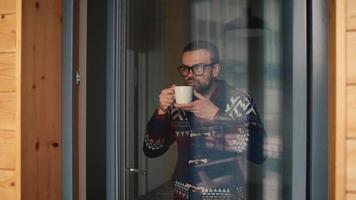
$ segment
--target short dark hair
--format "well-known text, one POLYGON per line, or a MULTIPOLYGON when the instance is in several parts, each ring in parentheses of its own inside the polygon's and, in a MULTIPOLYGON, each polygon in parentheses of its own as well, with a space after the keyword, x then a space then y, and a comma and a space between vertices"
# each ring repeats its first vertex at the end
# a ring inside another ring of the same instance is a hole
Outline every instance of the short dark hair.
POLYGON ((187 44, 183 49, 183 53, 196 50, 203 49, 209 51, 210 55, 211 55, 211 59, 212 63, 219 63, 219 53, 217 47, 212 43, 208 41, 204 40, 199 40, 195 41, 192 41, 187 44))

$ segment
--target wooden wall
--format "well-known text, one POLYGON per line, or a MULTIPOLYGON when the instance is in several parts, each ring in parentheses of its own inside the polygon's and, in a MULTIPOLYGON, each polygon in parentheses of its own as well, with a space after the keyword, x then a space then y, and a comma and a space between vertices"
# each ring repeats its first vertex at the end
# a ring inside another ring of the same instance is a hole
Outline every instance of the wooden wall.
POLYGON ((329 189, 330 193, 330 199, 337 200, 348 199, 346 200, 356 199, 356 0, 331 0, 329 5, 330 13, 330 21, 329 40, 330 44, 329 49, 330 73, 330 82, 329 86, 330 90, 330 116, 329 121, 330 127, 330 163, 329 167, 330 173, 330 185, 329 189))
POLYGON ((356 134, 356 0, 347 0, 346 3, 346 68, 346 193, 347 199, 356 199, 356 134))
POLYGON ((62 21, 61 10, 61 0, 0 0, 0 200, 24 199, 29 200, 35 199, 40 200, 61 199, 61 176, 60 172, 61 168, 60 110, 61 47, 61 25, 62 21))
POLYGON ((21 194, 27 200, 53 200, 61 198, 60 192, 61 180, 61 136, 60 132, 61 106, 61 89, 60 85, 61 77, 61 37, 62 13, 61 0, 23 0, 22 2, 21 61, 21 159, 21 179, 22 185, 21 194))
POLYGON ((19 168, 19 163, 17 159, 19 156, 19 146, 18 142, 19 134, 16 117, 18 112, 17 103, 19 92, 17 89, 17 78, 16 73, 17 69, 16 62, 16 56, 17 52, 16 43, 16 18, 17 14, 16 7, 16 0, 0 0, 0 199, 18 199, 19 195, 20 185, 18 177, 20 173, 19 168))

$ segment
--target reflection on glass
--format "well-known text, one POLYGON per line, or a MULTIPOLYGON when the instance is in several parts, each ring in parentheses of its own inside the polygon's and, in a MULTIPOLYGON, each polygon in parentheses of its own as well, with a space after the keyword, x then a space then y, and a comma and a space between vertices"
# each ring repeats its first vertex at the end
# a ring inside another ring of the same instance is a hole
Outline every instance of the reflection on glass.
MULTIPOLYGON (((246 159, 257 164, 262 163, 265 159, 263 153, 264 129, 253 100, 249 95, 228 85, 225 81, 218 79, 221 70, 218 51, 214 44, 201 40, 192 42, 186 45, 183 51, 182 60, 183 65, 193 70, 180 71, 185 81, 185 84, 194 88, 194 97, 192 102, 180 104, 175 103, 176 89, 174 85, 161 91, 159 98, 159 106, 148 123, 143 148, 145 155, 149 157, 158 157, 165 153, 173 142, 177 142, 178 154, 178 159, 172 179, 174 190, 174 199, 243 199, 247 196, 245 180, 246 172, 244 163, 246 159), (193 73, 199 65, 203 73, 193 73)), ((188 95, 193 90, 187 90, 186 94, 180 95, 188 95)))
POLYGON ((148 170, 147 176, 139 176, 129 177, 129 199, 218 199, 290 199, 291 141, 289 102, 290 71, 288 65, 291 59, 285 56, 289 50, 289 28, 288 24, 289 10, 288 1, 276 0, 269 1, 225 0, 187 0, 173 1, 163 0, 145 1, 133 0, 128 2, 127 42, 128 96, 128 106, 133 112, 129 114, 128 133, 129 145, 133 147, 129 152, 129 165, 148 170), (189 85, 194 87, 193 102, 185 104, 174 104, 174 88, 181 85, 189 85))

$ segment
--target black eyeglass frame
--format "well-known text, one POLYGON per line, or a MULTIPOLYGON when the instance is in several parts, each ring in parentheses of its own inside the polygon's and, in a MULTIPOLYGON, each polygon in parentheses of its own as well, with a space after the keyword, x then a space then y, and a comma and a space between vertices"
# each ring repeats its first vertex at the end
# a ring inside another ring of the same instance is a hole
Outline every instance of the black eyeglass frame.
POLYGON ((183 64, 177 67, 178 74, 184 77, 188 75, 190 72, 191 70, 192 72, 195 76, 200 76, 204 74, 206 66, 207 67, 212 67, 216 64, 218 63, 203 64, 205 63, 199 63, 197 64, 196 64, 192 66, 185 65, 183 64), (197 66, 202 66, 203 68, 203 70, 201 74, 196 74, 194 70, 194 68, 199 67, 197 66), (180 68, 181 69, 184 68, 188 69, 188 71, 186 75, 184 75, 180 72, 180 68))

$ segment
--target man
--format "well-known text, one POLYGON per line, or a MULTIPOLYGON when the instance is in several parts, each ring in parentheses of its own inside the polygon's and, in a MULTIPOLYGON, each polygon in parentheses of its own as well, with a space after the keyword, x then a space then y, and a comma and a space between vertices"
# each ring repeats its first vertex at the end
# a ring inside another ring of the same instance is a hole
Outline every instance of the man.
POLYGON ((174 199, 245 199, 246 191, 244 163, 246 159, 258 164, 264 162, 263 147, 264 129, 253 101, 251 97, 242 91, 232 88, 224 81, 218 79, 221 69, 218 50, 214 45, 206 41, 195 41, 184 46, 182 58, 182 65, 178 67, 178 72, 184 79, 186 84, 194 87, 194 97, 193 102, 185 104, 176 104, 174 97, 174 85, 161 91, 159 98, 159 105, 147 125, 147 131, 143 147, 145 155, 149 157, 156 157, 165 153, 173 142, 177 142, 178 152, 178 158, 175 171, 172 177, 172 182, 174 186, 174 199))

